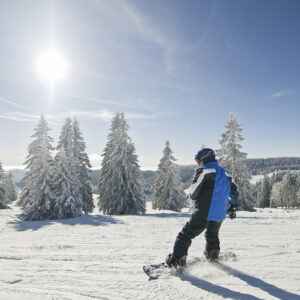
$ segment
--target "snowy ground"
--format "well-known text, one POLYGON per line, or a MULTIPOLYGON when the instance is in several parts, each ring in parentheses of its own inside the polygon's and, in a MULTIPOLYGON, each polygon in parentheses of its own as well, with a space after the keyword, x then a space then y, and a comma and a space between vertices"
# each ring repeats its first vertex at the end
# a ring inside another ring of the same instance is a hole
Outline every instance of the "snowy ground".
MULTIPOLYGON (((252 175, 250 182, 251 184, 256 185, 256 183, 257 183, 263 180, 264 179, 264 175, 252 175)), ((272 173, 265 174, 267 175, 267 177, 271 178, 274 173, 273 171, 272 173)))
POLYGON ((250 183, 254 185, 260 181, 264 179, 264 175, 253 175, 251 178, 250 183))
MULTIPOLYGON (((156 299, 171 300, 181 299, 300 299, 300 210, 260 209, 255 213, 239 212, 236 220, 227 219, 221 229, 221 249, 235 252, 238 257, 238 261, 229 261, 214 265, 205 262, 192 267, 182 276, 167 275, 157 280, 149 281, 142 269, 143 264, 151 262, 161 262, 171 250, 175 237, 190 215, 186 212, 176 213, 165 211, 152 211, 150 208, 145 216, 104 216, 95 211, 93 215, 67 220, 32 222, 20 222, 17 217, 18 209, 14 207, 10 210, 0 210, 0 299, 40 299, 156 299)), ((201 256, 204 244, 204 237, 200 236, 194 240, 190 250, 189 257, 201 256)))

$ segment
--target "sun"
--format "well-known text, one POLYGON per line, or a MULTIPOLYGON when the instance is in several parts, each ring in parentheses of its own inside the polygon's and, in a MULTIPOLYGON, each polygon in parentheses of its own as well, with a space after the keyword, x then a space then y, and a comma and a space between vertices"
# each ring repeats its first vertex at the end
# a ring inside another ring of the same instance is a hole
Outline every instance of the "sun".
POLYGON ((52 82, 56 81, 60 79, 64 78, 66 72, 67 64, 67 63, 64 57, 59 51, 55 50, 52 49, 44 52, 39 55, 37 59, 37 67, 40 74, 45 78, 52 82))

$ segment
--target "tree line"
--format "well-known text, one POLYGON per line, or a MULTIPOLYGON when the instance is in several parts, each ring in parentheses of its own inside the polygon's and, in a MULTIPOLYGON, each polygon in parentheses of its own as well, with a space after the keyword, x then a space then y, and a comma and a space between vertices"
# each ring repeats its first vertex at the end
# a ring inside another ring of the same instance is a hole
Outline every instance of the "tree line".
MULTIPOLYGON (((33 140, 28 147, 28 155, 25 162, 26 170, 24 178, 24 186, 17 203, 23 208, 21 217, 25 220, 38 220, 76 217, 93 211, 94 207, 91 178, 91 167, 87 153, 85 152, 86 146, 77 120, 67 117, 64 123, 56 147, 53 147, 53 140, 49 135, 50 128, 42 115, 32 136, 33 140)), ((146 210, 146 202, 150 197, 153 209, 165 209, 180 211, 187 203, 187 197, 183 190, 191 183, 187 176, 180 178, 179 168, 175 163, 176 159, 170 146, 170 142, 166 141, 162 157, 158 165, 153 184, 149 186, 147 196, 144 190, 139 163, 134 144, 128 133, 129 126, 123 112, 117 112, 112 119, 107 142, 102 155, 101 170, 97 187, 97 206, 102 214, 143 214, 146 210)), ((229 119, 225 124, 225 130, 220 139, 220 148, 216 151, 218 160, 223 167, 232 174, 239 188, 239 210, 252 210, 256 202, 256 191, 254 186, 250 184, 251 174, 245 162, 247 154, 241 151, 243 138, 241 125, 237 117, 232 113, 229 119)))
POLYGON ((265 175, 262 181, 256 184, 257 196, 257 207, 266 208, 264 207, 278 208, 276 207, 287 208, 291 208, 300 207, 300 173, 289 169, 288 171, 282 172, 279 171, 275 172, 270 176, 265 175))
POLYGON ((5 173, 1 163, 0 161, 0 209, 3 209, 8 208, 8 204, 13 201, 17 200, 17 188, 14 182, 12 173, 11 172, 7 173, 5 173))
POLYGON ((255 159, 247 159, 245 162, 247 166, 251 172, 252 175, 275 172, 281 170, 300 170, 300 158, 298 157, 279 157, 275 158, 255 159))

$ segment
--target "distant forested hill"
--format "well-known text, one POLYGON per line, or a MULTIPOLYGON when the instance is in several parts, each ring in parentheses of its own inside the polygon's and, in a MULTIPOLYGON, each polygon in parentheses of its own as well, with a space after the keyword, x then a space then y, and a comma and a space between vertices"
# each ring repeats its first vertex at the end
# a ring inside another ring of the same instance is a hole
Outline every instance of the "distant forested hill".
POLYGON ((253 159, 248 159, 247 158, 246 163, 252 175, 256 175, 261 174, 273 172, 277 170, 300 170, 300 157, 279 157, 277 158, 253 159))

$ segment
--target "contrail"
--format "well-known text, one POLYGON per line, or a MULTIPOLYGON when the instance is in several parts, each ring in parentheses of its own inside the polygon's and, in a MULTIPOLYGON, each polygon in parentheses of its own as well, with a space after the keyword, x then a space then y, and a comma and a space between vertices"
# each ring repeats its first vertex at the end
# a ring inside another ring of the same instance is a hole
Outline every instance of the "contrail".
POLYGON ((121 102, 107 100, 93 97, 83 96, 78 96, 69 94, 65 94, 63 95, 74 99, 87 100, 103 104, 107 104, 116 106, 120 106, 132 108, 140 108, 140 106, 136 104, 125 103, 121 102))
POLYGON ((24 106, 20 105, 16 103, 1 97, 0 96, 0 101, 7 103, 8 103, 19 108, 21 108, 27 111, 32 113, 36 113, 36 112, 24 106))

